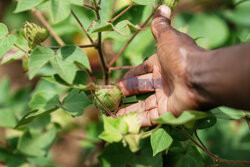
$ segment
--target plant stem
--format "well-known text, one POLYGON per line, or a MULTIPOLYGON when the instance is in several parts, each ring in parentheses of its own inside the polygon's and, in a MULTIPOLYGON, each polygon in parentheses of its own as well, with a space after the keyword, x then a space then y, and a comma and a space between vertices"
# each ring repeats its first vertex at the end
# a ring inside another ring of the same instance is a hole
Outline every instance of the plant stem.
POLYGON ((133 35, 123 47, 119 52, 111 61, 108 66, 108 68, 112 67, 113 65, 120 56, 132 41, 141 30, 141 29, 145 27, 150 20, 153 15, 154 15, 154 10, 147 19, 142 25, 140 30, 137 30, 133 35))
MULTIPOLYGON (((89 45, 78 45, 78 47, 83 48, 96 47, 96 45, 91 44, 89 45)), ((50 46, 49 48, 53 49, 54 50, 60 49, 62 47, 58 46, 50 46)), ((71 46, 69 45, 64 45, 67 46, 71 46)))
POLYGON ((95 10, 96 9, 92 6, 87 4, 84 4, 85 7, 91 9, 91 10, 95 10))
POLYGON ((28 51, 19 46, 20 45, 14 44, 14 46, 23 52, 27 54, 28 54, 28 51))
POLYGON ((199 137, 197 131, 197 129, 195 129, 195 135, 198 140, 203 147, 207 150, 206 146, 205 146, 199 137))
POLYGON ((155 128, 149 131, 144 133, 141 137, 142 139, 146 138, 150 136, 163 125, 159 124, 155 127, 155 128))
POLYGON ((126 12, 128 10, 136 3, 132 2, 129 6, 116 16, 112 19, 109 21, 107 22, 112 23, 113 22, 126 12))
MULTIPOLYGON (((102 50, 102 32, 99 32, 98 35, 98 43, 96 47, 96 50, 97 48, 99 54, 99 58, 100 58, 103 71, 104 78, 105 82, 105 84, 108 84, 109 76, 108 71, 109 71, 107 67, 105 62, 104 57, 102 50)), ((96 0, 92 1, 94 2, 94 7, 95 5, 96 10, 95 10, 97 18, 97 21, 100 21, 101 17, 100 19, 99 6, 97 4, 96 0)))
POLYGON ((60 46, 64 46, 65 44, 62 39, 58 36, 49 24, 43 15, 41 11, 37 10, 34 10, 34 13, 36 16, 40 21, 48 30, 50 33, 54 38, 60 46))
POLYGON ((94 41, 93 40, 90 36, 87 31, 82 24, 79 19, 76 15, 72 9, 71 12, 74 17, 79 24, 86 35, 92 44, 94 45, 94 41))
POLYGON ((182 129, 183 133, 195 144, 200 148, 215 161, 218 162, 226 163, 231 164, 235 164, 246 165, 250 165, 250 162, 248 161, 238 161, 230 160, 222 159, 215 155, 211 153, 205 148, 201 146, 198 142, 196 142, 192 136, 185 131, 187 130, 182 129))
POLYGON ((109 72, 114 71, 121 70, 125 70, 134 68, 137 66, 123 66, 121 67, 111 67, 109 68, 109 72))

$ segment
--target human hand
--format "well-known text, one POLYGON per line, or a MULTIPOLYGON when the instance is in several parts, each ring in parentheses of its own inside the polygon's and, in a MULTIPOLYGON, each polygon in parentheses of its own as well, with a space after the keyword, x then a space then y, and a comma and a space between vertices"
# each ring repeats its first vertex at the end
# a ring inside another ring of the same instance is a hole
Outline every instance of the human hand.
POLYGON ((190 85, 189 80, 189 71, 188 73, 189 57, 194 53, 201 53, 205 51, 202 48, 198 47, 194 41, 187 35, 177 31, 170 26, 170 21, 171 11, 169 7, 162 5, 158 9, 152 22, 151 28, 154 36, 158 44, 157 48, 158 50, 157 55, 153 55, 146 61, 128 72, 124 77, 126 80, 120 82, 119 85, 125 97, 134 95, 151 92, 156 92, 145 100, 127 107, 119 110, 117 114, 119 116, 130 112, 141 111, 142 126, 151 126, 155 124, 152 120, 156 119, 161 115, 167 112, 172 112, 175 116, 179 116, 184 110, 199 108, 198 99, 202 99, 190 85), (143 85, 145 86, 140 86, 141 81, 154 81, 154 84, 150 87, 143 85), (132 80, 128 80, 127 78, 133 78, 137 80, 135 87, 131 89, 129 85, 132 80), (157 86, 155 82, 161 80, 161 86, 157 86))

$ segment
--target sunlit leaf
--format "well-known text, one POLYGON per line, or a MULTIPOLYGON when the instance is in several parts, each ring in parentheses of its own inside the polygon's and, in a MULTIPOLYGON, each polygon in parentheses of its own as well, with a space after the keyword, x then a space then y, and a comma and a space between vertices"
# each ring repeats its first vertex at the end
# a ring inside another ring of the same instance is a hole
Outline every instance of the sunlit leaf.
POLYGON ((64 99, 62 103, 61 108, 62 108, 70 113, 74 117, 82 115, 84 108, 88 106, 88 105, 92 103, 90 101, 85 93, 75 89, 73 89, 64 99))
POLYGON ((56 129, 55 127, 51 127, 47 132, 43 133, 35 131, 26 130, 19 140, 18 143, 17 149, 21 152, 27 155, 32 156, 45 156, 52 145, 55 139, 56 135, 56 129))
POLYGON ((15 10, 15 13, 23 12, 24 11, 29 10, 35 7, 44 1, 45 0, 19 0, 17 6, 15 10))
POLYGON ((68 0, 51 0, 51 10, 53 18, 55 22, 59 22, 67 18, 70 14, 71 8, 70 4, 68 0))
POLYGON ((156 120, 155 121, 162 124, 178 125, 182 125, 187 123, 191 121, 202 119, 211 115, 210 113, 195 111, 186 111, 184 112, 183 112, 180 116, 176 118, 172 113, 168 112, 167 113, 162 115, 156 120))
POLYGON ((55 55, 54 51, 49 48, 41 46, 39 46, 34 50, 32 51, 30 56, 29 63, 29 70, 28 75, 29 73, 29 78, 32 79, 49 61, 55 57, 55 55))
POLYGON ((9 51, 16 41, 16 37, 13 35, 9 35, 5 37, 0 37, 0 58, 2 58, 5 54, 6 53, 9 51))
POLYGON ((153 151, 153 156, 154 156, 160 152, 169 148, 171 145, 173 141, 172 137, 162 128, 161 128, 157 130, 151 135, 151 144, 153 151))

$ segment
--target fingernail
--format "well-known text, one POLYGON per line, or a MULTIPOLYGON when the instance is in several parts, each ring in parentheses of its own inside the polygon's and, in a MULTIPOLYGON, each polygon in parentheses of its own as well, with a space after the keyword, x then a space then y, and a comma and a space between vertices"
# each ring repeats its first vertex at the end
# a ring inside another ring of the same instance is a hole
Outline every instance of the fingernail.
POLYGON ((165 17, 169 19, 170 19, 171 14, 171 10, 168 6, 164 5, 161 5, 158 9, 161 16, 165 17))

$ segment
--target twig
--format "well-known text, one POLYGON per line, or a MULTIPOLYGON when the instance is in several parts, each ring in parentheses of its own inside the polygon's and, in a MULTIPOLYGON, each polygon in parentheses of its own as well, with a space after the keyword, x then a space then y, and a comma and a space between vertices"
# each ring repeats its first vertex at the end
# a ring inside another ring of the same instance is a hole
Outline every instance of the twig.
POLYGON ((109 21, 107 22, 112 23, 113 22, 126 12, 128 10, 136 3, 132 2, 129 6, 120 13, 115 17, 109 21))
MULTIPOLYGON (((78 45, 78 47, 83 48, 95 47, 95 45, 91 44, 89 45, 78 45)), ((52 46, 48 47, 54 50, 60 49, 62 47, 60 46, 52 46)), ((68 46, 70 45, 66 45, 64 46, 68 46)))
POLYGON ((71 12, 74 17, 79 24, 86 35, 92 44, 94 44, 94 42, 92 38, 91 38, 89 34, 80 21, 72 9, 71 12))
POLYGON ((49 24, 43 15, 42 12, 41 12, 38 10, 34 10, 34 13, 36 16, 40 21, 48 30, 50 33, 54 38, 60 46, 64 46, 65 44, 62 39, 58 36, 49 24))
POLYGON ((134 68, 137 66, 123 66, 121 67, 111 67, 109 68, 109 72, 114 71, 121 70, 125 70, 134 68))
POLYGON ((157 130, 160 128, 161 128, 162 125, 160 124, 158 124, 155 128, 149 131, 144 133, 141 137, 143 139, 144 139, 150 136, 157 130))
POLYGON ((143 24, 144 25, 142 25, 140 30, 137 30, 133 35, 123 47, 119 52, 111 61, 108 66, 108 68, 112 67, 112 66, 116 61, 119 57, 124 51, 136 36, 141 30, 143 28, 145 27, 150 20, 153 15, 154 15, 154 10, 147 19, 143 24))
POLYGON ((206 146, 205 146, 199 137, 197 131, 197 129, 195 129, 195 135, 198 140, 203 147, 207 150, 206 146))
POLYGON ((217 162, 219 162, 231 164, 235 164, 246 165, 250 165, 250 162, 248 161, 238 161, 228 160, 222 159, 215 155, 211 153, 205 148, 201 146, 198 142, 196 142, 192 136, 185 131, 187 130, 182 129, 183 133, 195 144, 200 148, 214 160, 217 162))
POLYGON ((93 6, 87 4, 84 4, 84 6, 92 10, 96 10, 95 9, 93 6))
MULTIPOLYGON (((105 62, 104 57, 102 50, 102 32, 99 32, 98 35, 98 43, 96 47, 96 50, 97 48, 99 54, 99 58, 100 58, 103 71, 104 78, 105 82, 105 84, 108 84, 109 75, 108 72, 109 71, 107 67, 105 62)), ((94 5, 96 9, 95 11, 97 16, 97 20, 98 22, 101 18, 100 17, 99 8, 96 2, 96 0, 92 1, 94 2, 94 5)))
POLYGON ((101 0, 99 0, 98 5, 99 7, 101 3, 101 0))
POLYGON ((28 54, 28 51, 19 46, 20 45, 14 44, 14 46, 23 52, 27 54, 28 54))

